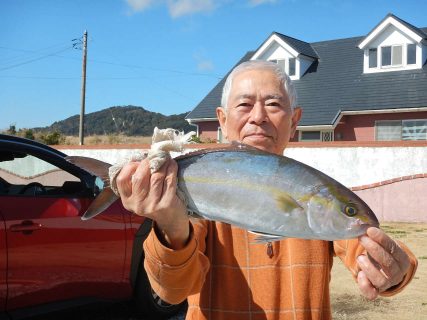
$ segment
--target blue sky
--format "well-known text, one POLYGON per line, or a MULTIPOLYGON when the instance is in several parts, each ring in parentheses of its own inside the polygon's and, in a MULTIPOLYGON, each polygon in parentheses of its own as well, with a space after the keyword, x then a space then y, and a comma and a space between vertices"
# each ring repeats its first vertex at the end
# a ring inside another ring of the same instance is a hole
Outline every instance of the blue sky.
POLYGON ((134 105, 167 115, 191 111, 197 104, 246 52, 258 48, 273 30, 308 42, 312 42, 365 35, 390 12, 402 19, 418 27, 427 27, 427 1, 363 0, 148 0, 0 0, 0 131, 14 124, 19 128, 46 126, 80 112, 82 51, 72 48, 72 40, 81 38, 85 29, 89 33, 88 51, 86 101, 86 114, 109 107, 121 105, 134 105))

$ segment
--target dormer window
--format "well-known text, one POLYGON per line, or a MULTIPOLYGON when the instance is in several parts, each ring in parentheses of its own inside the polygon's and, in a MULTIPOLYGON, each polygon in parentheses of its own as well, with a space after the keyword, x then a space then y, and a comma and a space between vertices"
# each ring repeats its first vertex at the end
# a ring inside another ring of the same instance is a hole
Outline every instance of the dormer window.
POLYGON ((408 65, 412 64, 416 64, 416 45, 414 44, 408 44, 407 47, 407 63, 408 65))
POLYGON ((385 46, 381 48, 382 55, 381 56, 381 65, 382 67, 395 66, 401 66, 402 64, 402 46, 400 45, 396 45, 392 46, 385 46))
POLYGON ((262 60, 274 62, 281 66, 285 73, 289 76, 291 80, 300 80, 310 67, 318 58, 317 54, 309 43, 274 32, 273 32, 269 38, 258 48, 251 58, 251 60, 262 60))
POLYGON ((427 47, 426 43, 427 35, 419 29, 403 21, 391 14, 390 14, 377 26, 359 43, 358 47, 364 51, 363 69, 365 73, 390 72, 408 70, 421 69, 427 59, 427 47))
POLYGON ((369 68, 376 68, 377 66, 377 48, 373 48, 369 49, 369 68))
POLYGON ((296 58, 291 58, 287 59, 276 59, 268 60, 277 63, 285 72, 288 76, 295 76, 296 74, 296 58))
POLYGON ((290 58, 289 60, 289 64, 288 75, 290 76, 294 76, 296 73, 296 59, 294 58, 290 58))

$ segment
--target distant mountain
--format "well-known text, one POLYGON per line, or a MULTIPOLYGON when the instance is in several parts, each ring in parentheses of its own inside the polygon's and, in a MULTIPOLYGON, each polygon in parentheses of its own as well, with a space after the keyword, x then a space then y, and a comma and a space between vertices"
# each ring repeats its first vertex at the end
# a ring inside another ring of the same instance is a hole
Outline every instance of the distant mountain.
MULTIPOLYGON (((187 113, 168 116, 159 113, 148 111, 141 107, 128 105, 130 106, 115 106, 96 112, 90 113, 85 115, 85 135, 123 134, 130 136, 140 135, 145 136, 151 136, 153 132, 154 127, 165 128, 172 128, 187 132, 195 129, 191 126, 184 119, 187 113)), ((79 136, 79 114, 63 120, 55 122, 51 126, 42 128, 34 128, 35 131, 49 132, 57 131, 65 135, 79 136)))

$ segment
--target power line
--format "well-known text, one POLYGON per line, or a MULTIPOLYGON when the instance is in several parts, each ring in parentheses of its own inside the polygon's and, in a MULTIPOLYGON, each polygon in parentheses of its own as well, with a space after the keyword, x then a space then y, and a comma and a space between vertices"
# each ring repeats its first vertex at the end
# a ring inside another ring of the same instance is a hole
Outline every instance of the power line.
POLYGON ((0 71, 8 70, 19 66, 31 63, 36 61, 41 60, 50 56, 53 56, 59 53, 63 52, 72 48, 73 47, 70 47, 66 48, 56 52, 47 54, 39 57, 35 58, 22 62, 18 63, 2 68, 0 68, 0 71))
MULTIPOLYGON (((203 73, 199 72, 189 72, 180 70, 172 69, 158 68, 143 66, 132 64, 126 64, 108 61, 103 60, 91 59, 87 59, 87 61, 93 63, 97 63, 111 65, 128 68, 129 69, 137 69, 157 71, 164 72, 172 73, 180 75, 196 76, 200 76, 211 77, 221 81, 222 77, 216 74, 203 73)), ((45 58, 49 56, 53 56, 61 58, 75 60, 80 61, 80 58, 64 56, 57 54, 61 52, 56 52, 45 55, 41 58, 30 59, 32 60, 21 64, 31 63, 30 62, 38 60, 45 58)), ((37 53, 39 51, 35 51, 23 49, 16 49, 0 46, 0 49, 5 49, 17 51, 37 53)), ((73 48, 78 48, 80 43, 75 41, 80 40, 79 38, 71 40, 75 42, 73 42, 72 47, 68 46, 66 50, 73 48)), ((5 68, 0 70, 0 71, 4 70, 9 69, 9 66, 5 68)), ((11 66, 11 68, 15 66, 11 66)))

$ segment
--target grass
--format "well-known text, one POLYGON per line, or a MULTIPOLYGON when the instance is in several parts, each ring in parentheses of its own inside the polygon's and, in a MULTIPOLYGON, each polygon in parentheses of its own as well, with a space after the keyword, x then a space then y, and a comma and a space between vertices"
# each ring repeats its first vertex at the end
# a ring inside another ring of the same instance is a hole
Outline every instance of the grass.
POLYGON ((338 258, 334 258, 334 265, 332 270, 331 293, 331 300, 334 320, 381 320, 385 319, 390 320, 427 320, 427 224, 393 223, 384 223, 381 228, 393 238, 396 238, 405 243, 411 250, 418 259, 419 264, 417 272, 411 283, 401 292, 393 297, 385 298, 381 297, 374 301, 369 301, 363 298, 360 294, 357 286, 349 272, 338 258))
MULTIPOLYGON (((119 134, 112 134, 108 135, 100 135, 86 136, 84 139, 84 145, 102 145, 123 144, 151 144, 151 137, 141 136, 127 136, 119 134)), ((73 136, 65 136, 65 145, 79 145, 79 137, 73 136)))

